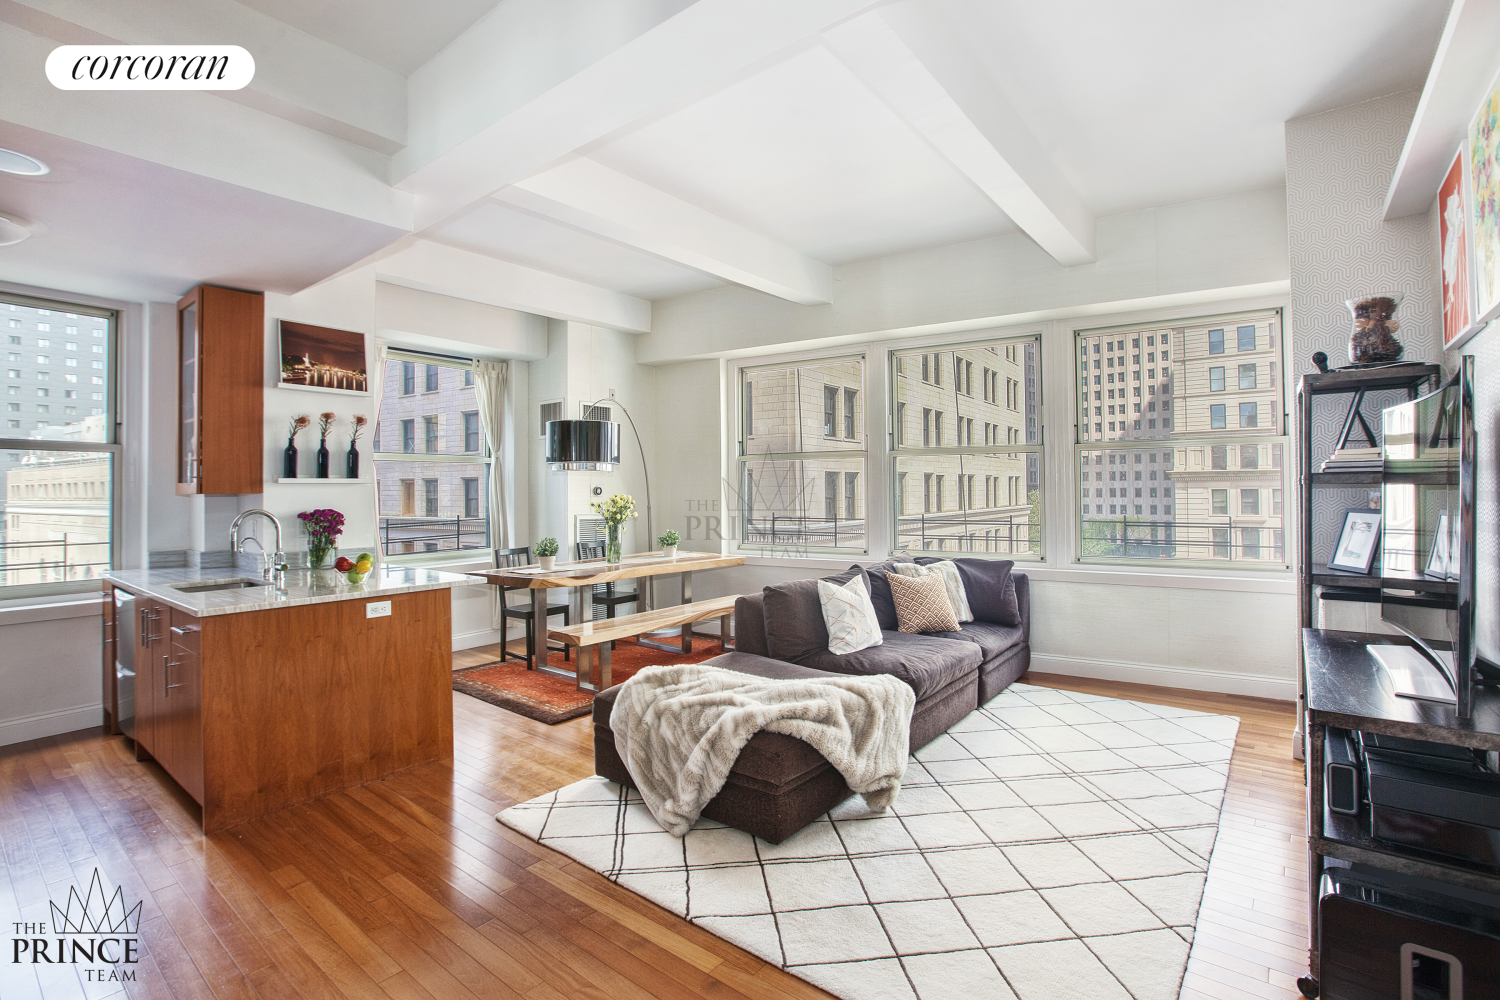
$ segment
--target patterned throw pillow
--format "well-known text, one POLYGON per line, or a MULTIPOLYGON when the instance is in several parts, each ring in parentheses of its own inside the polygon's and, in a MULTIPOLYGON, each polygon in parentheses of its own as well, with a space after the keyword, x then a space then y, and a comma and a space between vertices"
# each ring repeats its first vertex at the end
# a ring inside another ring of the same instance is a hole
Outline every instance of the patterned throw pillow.
POLYGON ((909 578, 917 578, 930 574, 940 576, 943 580, 957 621, 961 623, 975 619, 969 605, 964 585, 956 564, 950 560, 944 559, 933 561, 924 565, 912 563, 896 563, 893 568, 894 572, 909 578))
POLYGON ((843 655, 884 643, 880 627, 871 599, 861 576, 856 576, 842 586, 823 580, 816 581, 824 620, 829 636, 828 650, 834 654, 843 655))
POLYGON ((942 576, 937 573, 928 573, 916 578, 898 573, 887 573, 895 605, 900 632, 915 633, 942 631, 959 631, 959 625, 942 576))

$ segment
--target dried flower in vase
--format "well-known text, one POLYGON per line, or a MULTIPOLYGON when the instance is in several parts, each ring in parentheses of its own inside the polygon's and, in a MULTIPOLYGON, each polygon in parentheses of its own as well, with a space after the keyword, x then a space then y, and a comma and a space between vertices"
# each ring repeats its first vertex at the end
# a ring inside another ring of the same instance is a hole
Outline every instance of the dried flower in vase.
POLYGON ((368 419, 362 415, 354 415, 352 418, 351 443, 358 441, 363 430, 368 425, 368 419))
POLYGON ((319 418, 320 436, 325 440, 335 420, 335 414, 331 412, 325 412, 320 414, 319 418))
POLYGON ((289 438, 293 438, 302 430, 307 428, 311 423, 309 415, 299 415, 289 420, 288 434, 289 438))

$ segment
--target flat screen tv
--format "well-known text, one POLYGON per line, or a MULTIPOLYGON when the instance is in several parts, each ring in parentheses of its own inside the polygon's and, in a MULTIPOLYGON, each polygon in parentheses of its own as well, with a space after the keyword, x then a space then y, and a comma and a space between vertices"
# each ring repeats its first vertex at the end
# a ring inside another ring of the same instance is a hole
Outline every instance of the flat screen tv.
MULTIPOLYGON (((1383 621, 1414 641, 1426 663, 1412 662, 1430 675, 1435 668, 1450 693, 1455 704, 1459 719, 1470 717, 1477 663, 1474 632, 1475 556, 1475 436, 1472 356, 1465 356, 1457 373, 1433 393, 1383 410, 1384 477, 1382 486, 1381 615, 1383 621)), ((1393 679, 1399 671, 1391 647, 1371 647, 1393 679)))

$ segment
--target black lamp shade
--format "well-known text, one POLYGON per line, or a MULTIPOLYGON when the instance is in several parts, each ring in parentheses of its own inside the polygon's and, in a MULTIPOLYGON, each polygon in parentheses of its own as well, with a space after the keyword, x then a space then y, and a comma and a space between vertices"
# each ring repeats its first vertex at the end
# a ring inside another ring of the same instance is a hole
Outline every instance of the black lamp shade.
POLYGON ((555 420, 546 422, 546 461, 553 471, 611 471, 620 460, 621 427, 617 422, 594 420, 555 420))

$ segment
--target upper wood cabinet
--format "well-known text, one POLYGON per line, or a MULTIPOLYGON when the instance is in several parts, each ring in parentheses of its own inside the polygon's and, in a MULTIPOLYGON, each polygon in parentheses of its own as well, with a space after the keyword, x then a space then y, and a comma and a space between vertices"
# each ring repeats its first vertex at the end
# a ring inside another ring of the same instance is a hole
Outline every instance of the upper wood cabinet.
POLYGON ((261 294, 200 285, 178 302, 178 333, 180 358, 177 487, 178 494, 258 494, 263 492, 264 298, 261 294))

